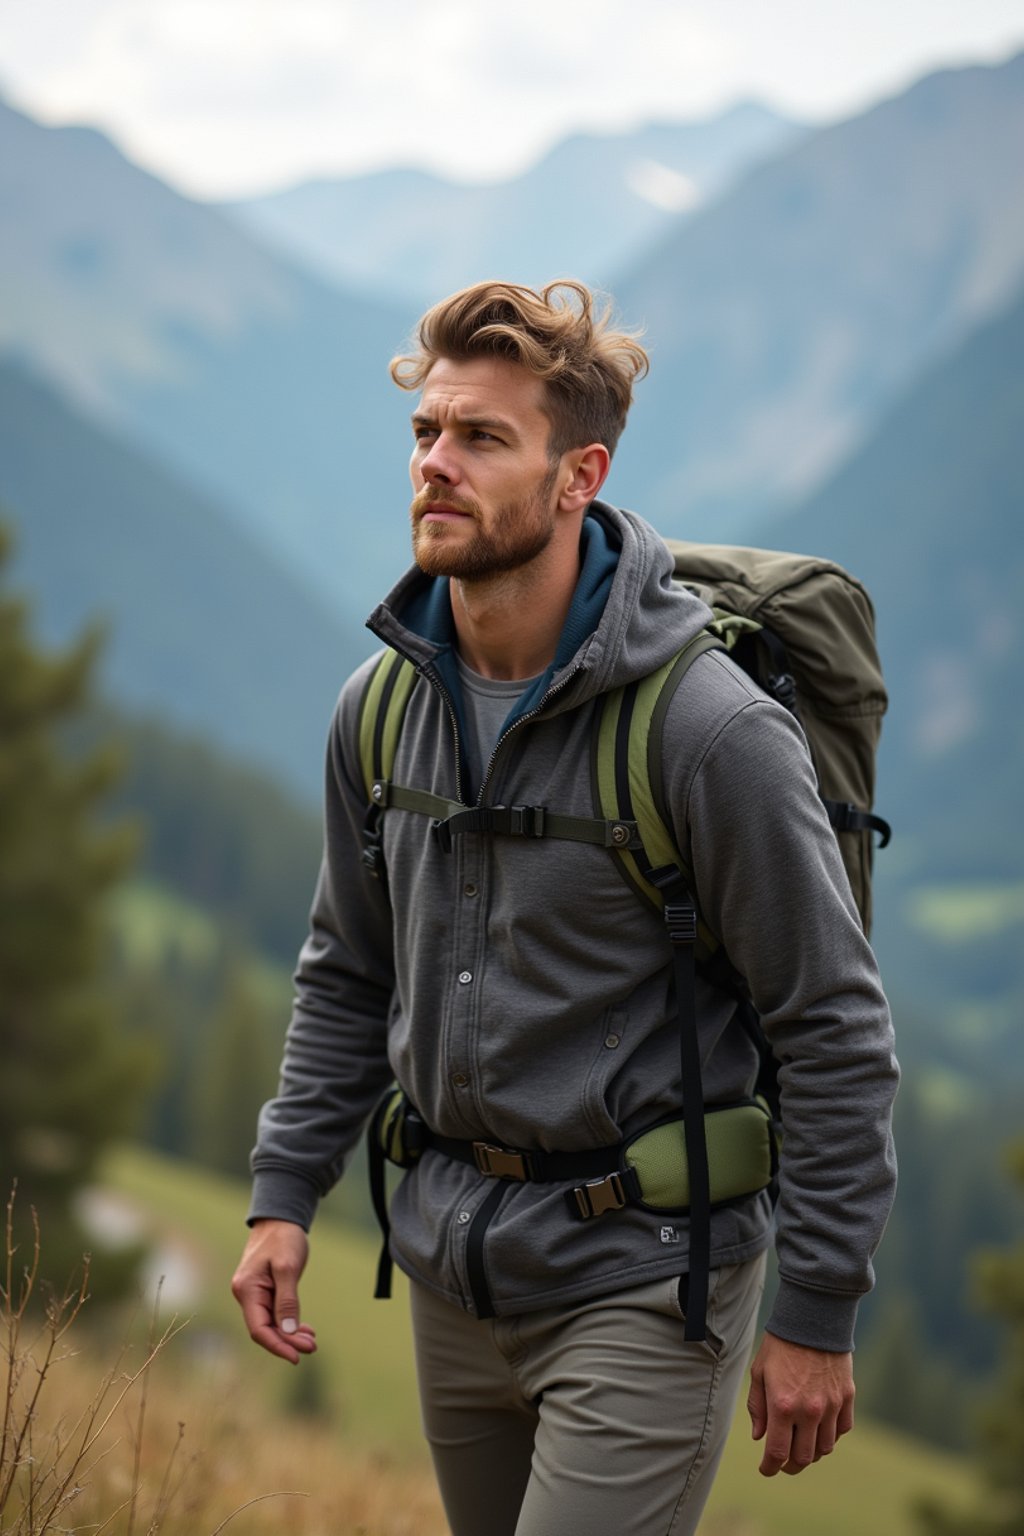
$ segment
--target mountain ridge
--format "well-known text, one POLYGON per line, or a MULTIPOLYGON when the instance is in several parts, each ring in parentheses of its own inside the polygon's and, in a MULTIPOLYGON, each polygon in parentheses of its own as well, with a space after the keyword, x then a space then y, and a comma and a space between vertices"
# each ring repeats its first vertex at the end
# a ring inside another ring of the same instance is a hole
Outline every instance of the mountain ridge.
POLYGON ((941 71, 860 116, 822 129, 749 174, 718 203, 682 226, 623 281, 616 296, 627 319, 645 325, 652 349, 652 375, 639 394, 616 463, 616 484, 636 481, 646 490, 651 517, 670 532, 697 538, 743 537, 761 516, 804 499, 854 449, 913 378, 1009 298, 1024 271, 1024 202, 1014 195, 1024 154, 1024 53, 1002 66, 941 71))
POLYGON ((358 660, 376 647, 372 637, 328 611, 245 535, 223 510, 109 430, 89 420, 52 390, 9 362, 0 362, 0 516, 15 528, 13 579, 33 600, 41 636, 49 645, 66 646, 89 623, 102 623, 108 635, 99 670, 100 687, 122 705, 160 715, 181 730, 200 731, 225 749, 272 772, 309 803, 319 803, 327 724, 341 682, 358 660))
POLYGON ((802 133, 801 126, 759 104, 747 102, 700 121, 653 120, 633 130, 570 134, 521 173, 492 181, 461 182, 411 167, 396 167, 352 177, 314 178, 268 195, 218 205, 254 234, 332 281, 373 294, 400 294, 410 305, 427 306, 439 296, 485 276, 505 276, 537 286, 557 276, 573 276, 604 287, 681 213, 717 194, 752 164, 773 154, 802 133), (540 257, 538 235, 543 229, 546 251, 540 257))
MULTIPOLYGON (((943 72, 856 119, 818 131, 746 175, 722 199, 684 219, 673 236, 617 287, 626 323, 646 325, 653 367, 640 389, 607 486, 610 498, 637 508, 668 534, 715 539, 744 536, 760 516, 794 503, 820 483, 876 424, 904 387, 1000 300, 1024 268, 1024 204, 1013 196, 1024 151, 1024 54, 1005 66, 943 72)), ((360 619, 398 575, 408 559, 407 402, 392 386, 385 366, 413 325, 413 310, 361 303, 283 265, 212 210, 188 204, 106 151, 107 177, 94 182, 86 164, 53 165, 61 134, 23 121, 24 154, 0 156, 0 341, 65 386, 95 415, 100 391, 106 417, 219 503, 338 612, 360 619)))

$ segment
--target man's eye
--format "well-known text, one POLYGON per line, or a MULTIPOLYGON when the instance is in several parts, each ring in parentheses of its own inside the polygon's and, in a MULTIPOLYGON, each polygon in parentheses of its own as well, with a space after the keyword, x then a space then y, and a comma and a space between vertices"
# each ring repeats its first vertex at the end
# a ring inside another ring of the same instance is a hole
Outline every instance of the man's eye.
POLYGON ((422 441, 434 435, 434 429, 426 426, 418 426, 414 428, 414 438, 418 441, 422 441))
POLYGON ((485 441, 492 441, 496 442, 500 440, 493 434, 482 429, 473 429, 472 436, 474 440, 485 441))

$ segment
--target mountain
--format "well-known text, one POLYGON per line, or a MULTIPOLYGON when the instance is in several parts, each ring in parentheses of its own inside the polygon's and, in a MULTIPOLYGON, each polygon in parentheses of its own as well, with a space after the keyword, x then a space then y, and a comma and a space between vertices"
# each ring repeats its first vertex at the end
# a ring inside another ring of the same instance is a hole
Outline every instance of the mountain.
POLYGON ((105 137, 89 129, 44 127, 0 104, 0 352, 20 358, 101 420, 129 435, 207 493, 338 605, 360 619, 406 558, 408 493, 403 461, 408 405, 391 383, 385 366, 406 335, 413 316, 367 299, 348 297, 271 255, 218 212, 180 196, 129 163, 105 137), (399 555, 380 556, 383 509, 391 506, 399 555), (362 584, 351 574, 365 565, 374 574, 362 584))
POLYGON ((925 1028, 928 1055, 977 1080, 1005 1082, 1024 1077, 1024 1043, 1019 1026, 1024 989, 1024 826, 1016 810, 1024 775, 1024 717, 1021 712, 1020 658, 1024 647, 1024 542, 1021 537, 1024 473, 1021 434, 1024 417, 1024 288, 1013 302, 920 380, 849 463, 793 514, 761 530, 773 546, 820 552, 849 566, 872 591, 890 694, 880 760, 878 806, 895 828, 892 847, 878 856, 876 941, 892 988, 925 1028))
MULTIPOLYGON (((996 68, 942 72, 856 119, 814 134, 747 174, 723 197, 673 225, 671 236, 619 285, 620 306, 628 323, 646 323, 652 360, 608 485, 609 496, 641 510, 669 533, 730 538, 768 509, 794 504, 839 465, 919 372, 1007 298, 1024 269, 1024 202, 1018 196, 1019 164, 1024 156, 1024 59, 996 68)), ((16 352, 203 489, 339 612, 361 618, 407 562, 407 400, 390 383, 385 365, 410 328, 415 312, 347 295, 275 257, 218 211, 183 199, 129 164, 101 135, 75 129, 46 129, 8 110, 0 112, 0 350, 16 352)))
POLYGON ((31 599, 41 638, 50 645, 64 645, 97 618, 108 629, 99 682, 110 698, 204 735, 255 767, 272 772, 311 802, 319 803, 327 725, 340 684, 353 665, 373 648, 373 637, 320 606, 215 504, 110 432, 101 429, 15 365, 0 363, 0 517, 15 525, 16 551, 13 580, 31 599))
POLYGON ((605 287, 684 214, 714 197, 751 166, 796 140, 804 129, 762 106, 747 102, 705 122, 649 124, 626 133, 577 135, 565 140, 521 176, 486 185, 458 183, 415 170, 391 170, 355 177, 316 180, 265 196, 223 205, 242 225, 275 249, 346 288, 402 298, 420 308, 477 279, 499 276, 537 285, 560 276, 574 276, 605 287))
POLYGON ((639 507, 668 531, 696 538, 735 537, 769 509, 793 505, 836 469, 917 375, 1009 299, 1024 272, 1024 200, 1020 195, 1020 168, 1024 161, 1024 53, 999 67, 950 70, 930 76, 900 96, 810 137, 750 174, 718 203, 683 223, 619 284, 617 296, 627 319, 645 326, 652 357, 652 376, 643 383, 615 465, 612 495, 639 507))
MULTIPOLYGON (((620 305, 628 322, 646 322, 653 363, 616 459, 607 494, 644 512, 668 533, 728 538, 813 491, 870 432, 905 388, 1009 297, 1024 272, 1024 202, 1017 193, 1024 152, 1024 54, 1004 66, 946 71, 853 120, 806 137, 685 220, 619 286, 620 305)), ((415 312, 349 296, 274 257, 217 211, 182 199, 132 166, 100 135, 71 129, 45 129, 8 110, 0 113, 0 349, 19 355, 209 494, 340 614, 360 620, 408 561, 406 454, 408 401, 389 381, 385 364, 409 330, 415 312)))

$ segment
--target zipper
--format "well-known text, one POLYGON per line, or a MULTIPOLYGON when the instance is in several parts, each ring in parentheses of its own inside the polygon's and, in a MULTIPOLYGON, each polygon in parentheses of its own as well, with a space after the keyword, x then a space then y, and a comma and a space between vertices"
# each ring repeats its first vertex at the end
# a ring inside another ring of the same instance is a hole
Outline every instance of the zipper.
MULTIPOLYGON (((479 1320, 489 1319, 496 1314, 488 1282, 485 1263, 485 1242, 488 1228, 504 1197, 507 1187, 502 1180, 496 1180, 496 1186, 478 1209, 469 1231, 465 1258, 467 1279, 474 1304, 475 1315, 479 1320)), ((552 699, 558 695, 583 669, 579 663, 555 685, 549 688, 536 707, 515 720, 500 736, 493 749, 482 779, 477 804, 482 805, 485 791, 489 783, 496 759, 505 742, 522 726, 539 716, 552 699)))
POLYGON ((464 804, 462 780, 462 750, 457 715, 453 702, 440 674, 431 663, 422 669, 423 674, 434 687, 441 697, 447 709, 453 732, 455 755, 455 775, 456 799, 464 804))
MULTIPOLYGON (((477 804, 482 806, 484 793, 490 779, 497 756, 507 739, 522 726, 537 718, 554 698, 583 671, 583 663, 579 663, 547 691, 537 705, 528 713, 517 718, 497 740, 482 778, 477 804)), ((431 663, 422 669, 422 673, 435 688, 444 701, 452 727, 455 750, 455 766, 456 798, 463 803, 462 769, 462 752, 457 715, 451 697, 440 674, 431 663)))
POLYGON ((537 718, 544 710, 550 701, 575 679, 583 669, 582 663, 578 663, 574 668, 563 676, 558 683, 549 688, 538 704, 527 713, 516 718, 497 740, 482 778, 477 804, 482 806, 484 794, 490 780, 497 756, 506 741, 522 726, 537 718))
MULTIPOLYGON (((484 1248, 487 1229, 505 1193, 505 1187, 499 1179, 478 1210, 470 1228, 465 1258, 466 1278, 474 1304, 475 1314, 480 1320, 495 1316, 484 1263, 484 1248)), ((522 726, 537 718, 547 706, 584 669, 580 662, 548 690, 532 710, 516 719, 500 736, 493 749, 482 779, 477 805, 482 805, 485 790, 490 780, 497 756, 507 740, 522 726)), ((462 758, 458 719, 450 693, 436 668, 428 663, 421 671, 444 701, 452 727, 455 750, 455 767, 456 797, 462 804, 462 758)), ((446 1047, 448 1030, 445 1024, 442 1050, 446 1047)))

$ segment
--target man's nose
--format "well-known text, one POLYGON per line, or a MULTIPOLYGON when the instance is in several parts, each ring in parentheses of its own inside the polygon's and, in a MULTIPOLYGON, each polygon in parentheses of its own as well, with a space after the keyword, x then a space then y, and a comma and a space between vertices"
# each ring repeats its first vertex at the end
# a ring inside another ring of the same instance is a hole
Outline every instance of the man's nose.
POLYGON ((420 472, 426 483, 452 485, 458 482, 459 474, 456 457, 452 450, 451 442, 444 433, 439 433, 434 439, 429 449, 422 457, 419 464, 420 472))

